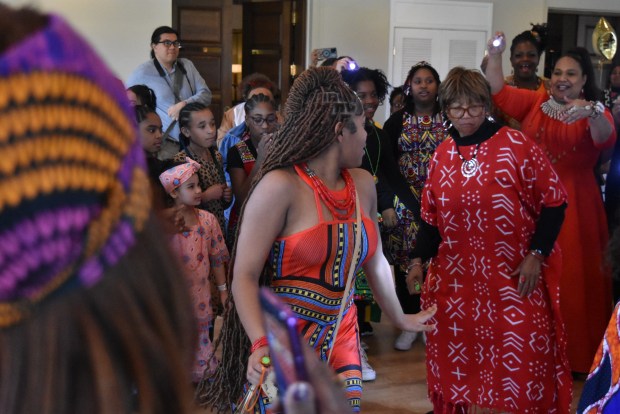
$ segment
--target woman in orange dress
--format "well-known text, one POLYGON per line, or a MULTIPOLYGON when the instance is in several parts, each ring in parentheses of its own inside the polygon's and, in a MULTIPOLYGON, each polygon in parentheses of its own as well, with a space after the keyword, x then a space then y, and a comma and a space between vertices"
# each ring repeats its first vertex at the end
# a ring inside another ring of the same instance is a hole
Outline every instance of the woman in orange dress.
MULTIPOLYGON (((269 355, 258 296, 259 285, 269 286, 292 310, 298 318, 298 332, 321 360, 329 360, 329 364, 344 382, 346 395, 352 409, 359 412, 361 395, 361 373, 356 309, 353 304, 353 291, 345 292, 350 267, 364 269, 375 298, 385 312, 401 330, 429 331, 435 326, 424 324, 436 311, 432 308, 417 314, 405 315, 398 304, 388 262, 382 254, 381 241, 378 237, 376 189, 372 175, 358 167, 362 162, 366 140, 363 109, 359 99, 333 68, 310 68, 299 76, 292 87, 287 101, 285 122, 274 137, 241 211, 237 241, 232 256, 232 296, 235 306, 226 315, 220 341, 223 345, 221 364, 211 382, 202 381, 206 391, 198 390, 202 404, 223 407, 235 402, 241 394, 245 377, 252 384, 259 384, 263 367, 260 360, 269 355), (334 330, 342 301, 346 305, 335 341, 334 330), (356 232, 361 238, 359 256, 353 255, 356 232), (360 225, 356 225, 356 192, 359 197, 360 225)), ((254 409, 263 413, 266 401, 261 398, 254 409)))
POLYGON ((605 212, 594 170, 602 150, 613 147, 615 140, 615 132, 611 113, 599 101, 601 94, 595 83, 595 78, 590 58, 585 49, 579 48, 570 51, 557 61, 551 77, 549 94, 507 87, 502 74, 501 54, 506 46, 501 32, 488 46, 489 56, 486 74, 492 89, 494 103, 504 112, 521 122, 522 131, 537 143, 547 155, 558 174, 568 194, 568 206, 563 227, 557 240, 562 250, 563 268, 560 287, 562 316, 568 332, 568 355, 572 372, 587 373, 610 315, 612 307, 611 282, 609 272, 604 269, 603 254, 608 239, 605 212))

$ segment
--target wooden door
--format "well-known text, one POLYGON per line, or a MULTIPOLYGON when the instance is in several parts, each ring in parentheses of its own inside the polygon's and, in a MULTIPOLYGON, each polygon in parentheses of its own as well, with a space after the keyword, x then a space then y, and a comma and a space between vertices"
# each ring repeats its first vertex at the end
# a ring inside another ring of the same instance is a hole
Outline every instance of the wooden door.
POLYGON ((217 121, 221 120, 225 109, 231 105, 232 101, 231 87, 232 83, 232 0, 173 0, 172 7, 172 16, 173 26, 178 32, 183 45, 180 56, 191 60, 205 80, 213 95, 211 108, 217 121))
POLYGON ((263 73, 279 85, 282 93, 282 102, 284 102, 293 79, 305 66, 305 54, 306 0, 258 1, 250 1, 243 2, 243 77, 255 72, 263 73))

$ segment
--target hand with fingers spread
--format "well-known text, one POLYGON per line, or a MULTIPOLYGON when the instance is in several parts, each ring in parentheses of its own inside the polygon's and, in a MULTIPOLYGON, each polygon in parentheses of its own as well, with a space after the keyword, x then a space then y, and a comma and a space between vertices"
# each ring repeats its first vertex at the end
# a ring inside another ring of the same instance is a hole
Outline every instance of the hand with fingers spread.
POLYGON ((431 331, 435 329, 436 325, 427 323, 435 314, 438 306, 434 305, 430 307, 415 314, 403 314, 402 320, 398 323, 398 327, 404 331, 415 332, 426 332, 431 331))

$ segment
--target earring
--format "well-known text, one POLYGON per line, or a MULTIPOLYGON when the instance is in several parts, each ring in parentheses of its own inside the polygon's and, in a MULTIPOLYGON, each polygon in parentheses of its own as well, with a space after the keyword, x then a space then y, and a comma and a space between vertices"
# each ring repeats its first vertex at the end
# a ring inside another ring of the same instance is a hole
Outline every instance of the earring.
POLYGON ((496 122, 496 121, 492 115, 491 113, 487 113, 486 115, 486 119, 491 122, 496 122))

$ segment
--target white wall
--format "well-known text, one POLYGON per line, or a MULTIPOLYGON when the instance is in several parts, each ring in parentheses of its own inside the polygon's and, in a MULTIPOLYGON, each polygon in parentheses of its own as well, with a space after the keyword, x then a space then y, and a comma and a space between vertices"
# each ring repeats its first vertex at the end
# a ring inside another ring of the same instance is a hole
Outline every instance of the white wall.
POLYGON ((172 0, 14 0, 2 0, 7 4, 14 6, 33 5, 42 11, 58 13, 65 17, 72 25, 78 31, 89 41, 117 75, 123 80, 141 63, 149 59, 150 37, 155 28, 162 25, 171 25, 172 0))
MULTIPOLYGON (((347 55, 352 57, 362 66, 379 69, 387 74, 388 68, 387 51, 389 44, 390 0, 310 0, 309 9, 309 32, 307 50, 318 48, 336 47, 339 55, 347 55)), ((383 123, 382 112, 381 108, 377 112, 377 121, 383 123)))
MULTIPOLYGON (((392 53, 388 50, 389 40, 390 0, 309 0, 309 40, 308 49, 337 46, 339 55, 351 55, 363 66, 382 69, 387 75, 388 63, 392 53)), ((546 23, 548 9, 601 11, 620 13, 620 0, 477 0, 482 2, 493 3, 493 17, 492 28, 494 32, 500 30, 505 33, 507 39, 511 39, 519 33, 530 28, 530 23, 546 23)), ((510 68, 508 53, 504 57, 504 68, 510 68)), ((382 121, 383 110, 379 110, 377 114, 378 122, 382 121)), ((476 0, 454 0, 471 2, 476 0)), ((620 28, 615 28, 616 32, 620 34, 620 28)))

